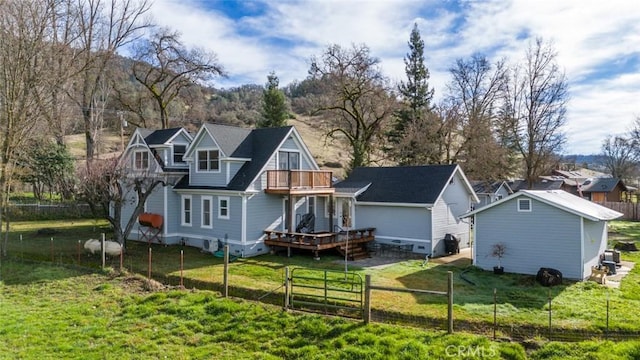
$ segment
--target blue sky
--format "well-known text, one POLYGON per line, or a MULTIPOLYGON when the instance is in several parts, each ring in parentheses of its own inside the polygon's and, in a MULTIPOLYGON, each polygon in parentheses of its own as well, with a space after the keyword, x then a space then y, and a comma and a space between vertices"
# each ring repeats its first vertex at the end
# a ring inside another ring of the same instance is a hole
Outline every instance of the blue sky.
POLYGON ((407 43, 413 24, 417 23, 425 44, 425 60, 431 74, 430 82, 439 100, 446 92, 446 86, 450 79, 448 70, 457 59, 481 52, 494 61, 505 56, 510 63, 521 62, 529 42, 538 36, 552 42, 558 53, 557 62, 567 75, 570 93, 565 131, 568 139, 564 153, 599 154, 602 141, 606 136, 625 133, 640 114, 640 5, 634 0, 535 0, 494 1, 414 0, 341 0, 287 1, 155 0, 152 9, 155 22, 179 31, 187 46, 196 46, 215 52, 229 76, 215 81, 214 87, 227 88, 247 84, 265 84, 268 73, 274 70, 282 85, 306 78, 311 56, 319 56, 329 44, 351 45, 365 43, 371 50, 372 55, 380 59, 383 71, 393 83, 405 79, 403 59, 408 51, 407 43))

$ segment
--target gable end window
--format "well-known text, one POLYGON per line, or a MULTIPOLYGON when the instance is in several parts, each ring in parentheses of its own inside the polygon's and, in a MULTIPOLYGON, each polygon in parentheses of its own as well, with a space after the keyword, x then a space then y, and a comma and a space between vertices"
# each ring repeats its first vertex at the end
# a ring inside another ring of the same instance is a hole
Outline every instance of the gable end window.
POLYGON ((518 199, 518 211, 521 212, 530 212, 531 210, 531 200, 529 199, 518 199))
POLYGON ((184 163, 183 157, 186 151, 186 145, 180 145, 176 144, 174 145, 173 146, 173 163, 175 164, 184 163))
POLYGON ((300 155, 298 152, 278 151, 278 170, 300 170, 300 155))
POLYGON ((149 153, 145 150, 143 151, 135 151, 133 155, 133 169, 136 170, 148 170, 149 168, 149 153))
POLYGON ((199 150, 197 153, 197 171, 212 171, 216 172, 219 171, 219 150, 199 150))

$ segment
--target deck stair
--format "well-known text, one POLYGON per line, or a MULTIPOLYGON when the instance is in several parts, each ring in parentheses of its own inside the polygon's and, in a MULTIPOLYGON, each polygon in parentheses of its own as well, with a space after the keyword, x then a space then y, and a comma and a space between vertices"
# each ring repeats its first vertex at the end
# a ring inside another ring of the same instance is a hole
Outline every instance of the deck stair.
POLYGON ((366 243, 350 243, 347 245, 341 245, 336 248, 341 255, 345 256, 345 250, 348 250, 347 255, 348 259, 352 261, 357 260, 364 259, 372 257, 371 256, 366 243))

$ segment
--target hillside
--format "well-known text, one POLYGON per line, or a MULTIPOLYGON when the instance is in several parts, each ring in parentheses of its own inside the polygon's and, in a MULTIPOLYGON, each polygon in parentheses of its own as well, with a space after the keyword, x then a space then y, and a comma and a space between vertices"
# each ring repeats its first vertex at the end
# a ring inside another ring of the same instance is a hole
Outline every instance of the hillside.
MULTIPOLYGON (((331 141, 325 137, 323 131, 311 125, 313 120, 309 117, 303 116, 297 116, 297 118, 288 120, 289 125, 293 125, 300 134, 320 167, 324 170, 331 170, 336 177, 343 178, 345 174, 345 169, 349 160, 349 152, 347 147, 337 141, 331 141)), ((121 147, 121 139, 118 133, 105 128, 98 143, 100 144, 98 151, 99 156, 103 156, 118 153, 121 147)), ((72 155, 76 160, 84 160, 86 151, 84 134, 74 134, 66 137, 67 144, 72 155)), ((125 147, 129 140, 130 134, 125 134, 124 141, 125 147)))

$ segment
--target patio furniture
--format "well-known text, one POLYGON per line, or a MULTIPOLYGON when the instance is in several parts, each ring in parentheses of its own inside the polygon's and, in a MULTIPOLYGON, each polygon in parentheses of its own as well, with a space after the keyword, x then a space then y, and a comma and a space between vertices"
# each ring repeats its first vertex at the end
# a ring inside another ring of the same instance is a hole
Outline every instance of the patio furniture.
POLYGON ((592 265, 591 270, 590 280, 592 280, 601 284, 606 284, 606 277, 607 275, 609 270, 607 268, 603 268, 599 266, 593 266, 592 265))

